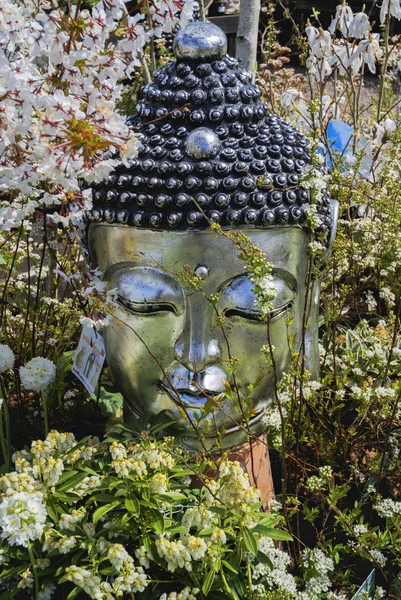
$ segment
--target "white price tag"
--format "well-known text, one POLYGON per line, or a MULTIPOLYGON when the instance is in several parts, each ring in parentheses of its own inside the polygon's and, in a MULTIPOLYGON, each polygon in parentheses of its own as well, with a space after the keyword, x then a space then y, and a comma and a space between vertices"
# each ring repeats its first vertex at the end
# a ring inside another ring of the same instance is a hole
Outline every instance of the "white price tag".
POLYGON ((77 349, 75 353, 74 362, 72 367, 72 371, 83 384, 91 395, 93 394, 97 384, 105 358, 105 352, 103 338, 95 329, 85 326, 83 329, 77 349))

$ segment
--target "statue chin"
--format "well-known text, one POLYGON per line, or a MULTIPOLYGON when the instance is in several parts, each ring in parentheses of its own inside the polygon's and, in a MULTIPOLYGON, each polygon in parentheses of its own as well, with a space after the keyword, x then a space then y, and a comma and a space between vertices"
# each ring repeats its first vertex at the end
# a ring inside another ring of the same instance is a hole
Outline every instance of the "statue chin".
MULTIPOLYGON (((245 263, 238 258, 236 246, 225 237, 210 231, 162 231, 140 230, 127 226, 102 223, 90 225, 88 239, 91 258, 103 272, 109 289, 118 289, 118 315, 112 318, 105 331, 105 342, 108 364, 117 387, 124 397, 124 417, 128 425, 142 415, 152 416, 164 411, 176 418, 188 444, 195 449, 200 446, 196 431, 201 433, 206 447, 213 448, 218 440, 224 448, 246 442, 248 432, 259 436, 266 429, 262 418, 273 401, 276 382, 290 368, 291 356, 288 340, 291 335, 299 347, 301 342, 308 262, 308 233, 299 227, 277 227, 266 229, 244 229, 244 233, 263 250, 267 261, 273 265, 273 284, 276 294, 270 319, 270 340, 274 350, 275 373, 267 364, 261 349, 267 342, 267 324, 258 315, 251 283, 247 276, 245 263), (189 266, 201 279, 201 290, 195 289, 178 274, 189 266), (230 370, 230 361, 234 357, 238 362, 234 378, 230 370), (210 303, 211 294, 218 294, 217 304, 210 303), (260 379, 259 385, 250 393, 248 387, 260 379), (219 315, 225 318, 222 327, 218 322, 219 315)), ((319 287, 315 281, 313 292, 308 294, 310 305, 306 334, 309 368, 314 375, 318 372, 318 347, 317 343, 319 287)))

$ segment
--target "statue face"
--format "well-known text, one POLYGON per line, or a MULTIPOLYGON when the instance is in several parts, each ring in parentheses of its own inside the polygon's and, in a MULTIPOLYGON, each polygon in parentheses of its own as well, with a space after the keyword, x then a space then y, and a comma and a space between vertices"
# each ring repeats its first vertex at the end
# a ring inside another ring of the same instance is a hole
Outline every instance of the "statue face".
MULTIPOLYGON (((115 383, 125 399, 124 416, 128 423, 142 414, 153 415, 163 410, 171 411, 185 426, 189 437, 193 431, 187 417, 194 419, 209 398, 211 402, 225 390, 224 381, 232 381, 228 368, 229 355, 239 360, 235 374, 241 399, 248 395, 247 387, 263 374, 262 382, 252 393, 253 414, 248 425, 254 434, 264 432, 262 417, 274 397, 274 376, 272 368, 268 367, 261 349, 267 342, 267 324, 260 320, 244 262, 237 257, 237 248, 228 239, 211 231, 152 231, 107 224, 91 224, 89 238, 91 254, 104 274, 109 289, 117 288, 121 313, 118 318, 112 318, 105 330, 106 355, 115 383), (202 279, 202 292, 192 288, 176 274, 188 264, 202 279), (223 332, 217 321, 216 311, 206 297, 216 293, 220 296, 215 308, 226 318, 223 332)), ((291 357, 287 336, 293 334, 300 341, 306 290, 307 266, 307 233, 299 228, 278 228, 244 231, 264 252, 268 261, 274 266, 274 285, 277 291, 270 323, 270 335, 278 376, 288 369, 291 357)), ((242 418, 238 403, 223 397, 211 413, 200 422, 199 427, 204 429, 208 447, 212 447, 218 430, 224 429, 223 447, 240 444, 247 438, 238 424, 242 418)), ((314 293, 310 313, 311 329, 316 334, 308 341, 312 358, 316 358, 318 293, 314 293)))

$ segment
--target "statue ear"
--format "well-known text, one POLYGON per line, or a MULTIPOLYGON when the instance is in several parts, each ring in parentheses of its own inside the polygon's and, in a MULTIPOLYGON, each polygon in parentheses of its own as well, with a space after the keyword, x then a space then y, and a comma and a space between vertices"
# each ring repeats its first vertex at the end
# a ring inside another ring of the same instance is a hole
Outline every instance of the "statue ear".
POLYGON ((330 200, 330 204, 331 216, 332 220, 331 227, 329 232, 327 248, 324 255, 323 260, 323 266, 328 264, 331 256, 333 244, 336 235, 338 219, 339 209, 339 202, 336 200, 330 200))
POLYGON ((91 223, 87 231, 87 261, 91 268, 95 268, 98 266, 94 243, 94 232, 96 228, 96 224, 91 223))

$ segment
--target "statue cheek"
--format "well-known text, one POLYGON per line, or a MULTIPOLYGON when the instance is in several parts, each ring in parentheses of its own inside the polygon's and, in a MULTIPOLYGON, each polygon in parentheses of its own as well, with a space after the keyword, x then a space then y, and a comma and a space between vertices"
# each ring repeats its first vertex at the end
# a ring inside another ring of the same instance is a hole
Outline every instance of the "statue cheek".
POLYGON ((158 378, 162 378, 162 367, 168 367, 174 361, 174 340, 178 338, 183 326, 183 319, 170 313, 159 313, 142 316, 131 315, 127 313, 123 314, 123 319, 112 319, 105 332, 105 341, 107 354, 111 368, 113 364, 118 363, 126 365, 129 369, 122 376, 127 379, 138 380, 141 376, 143 370, 143 376, 146 380, 150 373, 157 373, 158 378))

